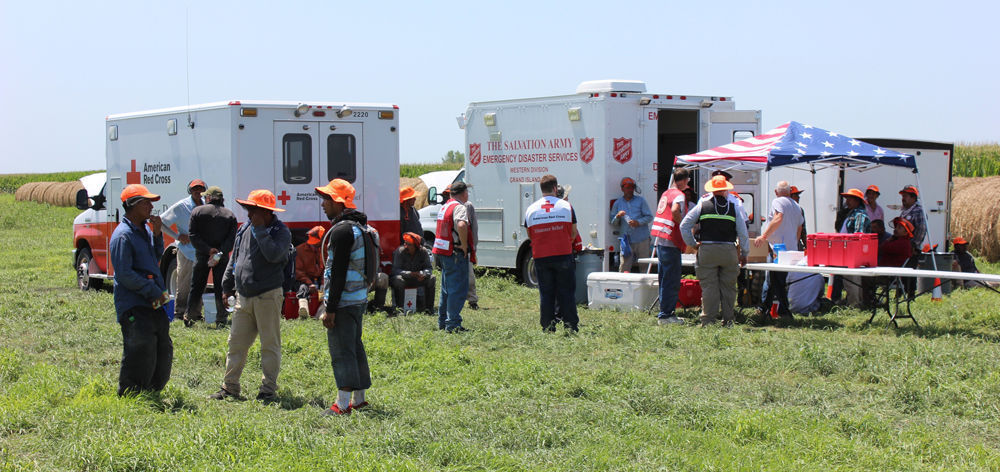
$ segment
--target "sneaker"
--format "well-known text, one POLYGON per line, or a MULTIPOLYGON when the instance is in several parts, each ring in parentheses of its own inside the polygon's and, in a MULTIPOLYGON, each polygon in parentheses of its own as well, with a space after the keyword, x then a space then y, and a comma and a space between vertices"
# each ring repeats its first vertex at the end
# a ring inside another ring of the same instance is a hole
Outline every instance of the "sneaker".
POLYGON ((672 316, 670 317, 662 318, 658 318, 658 325, 680 324, 684 324, 684 320, 676 316, 672 316))
POLYGON ((259 392, 257 396, 256 395, 256 400, 260 401, 266 404, 270 404, 275 403, 279 401, 279 399, 276 393, 271 393, 259 392))
POLYGON ((469 302, 468 304, 468 308, 472 310, 479 310, 479 306, 477 302, 469 302))
POLYGON ((365 409, 369 407, 369 403, 366 401, 364 401, 359 404, 356 405, 352 403, 349 405, 349 409, 352 410, 360 410, 365 409))
POLYGON ((331 407, 325 410, 322 415, 325 416, 335 416, 346 415, 350 414, 351 410, 350 406, 345 410, 342 411, 335 402, 331 407))
POLYGON ((220 390, 208 396, 208 399, 215 400, 223 400, 227 398, 232 398, 237 400, 241 400, 241 397, 237 394, 230 392, 224 388, 221 388, 220 390))

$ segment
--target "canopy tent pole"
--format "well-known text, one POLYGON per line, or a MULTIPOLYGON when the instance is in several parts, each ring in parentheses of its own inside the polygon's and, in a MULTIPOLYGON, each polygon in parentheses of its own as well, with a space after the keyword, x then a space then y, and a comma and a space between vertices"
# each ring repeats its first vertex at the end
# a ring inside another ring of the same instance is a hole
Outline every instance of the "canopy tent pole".
POLYGON ((816 195, 816 180, 815 178, 816 172, 814 164, 810 164, 811 179, 813 196, 812 201, 812 214, 813 224, 812 228, 815 234, 819 232, 818 227, 816 195))
MULTIPOLYGON (((930 249, 933 270, 938 270, 936 262, 936 258, 934 255, 935 251, 934 251, 929 229, 929 221, 927 211, 921 203, 921 210, 924 220, 925 231, 924 240, 930 249)), ((917 189, 921 188, 919 173, 915 167, 914 172, 917 182, 917 189)))

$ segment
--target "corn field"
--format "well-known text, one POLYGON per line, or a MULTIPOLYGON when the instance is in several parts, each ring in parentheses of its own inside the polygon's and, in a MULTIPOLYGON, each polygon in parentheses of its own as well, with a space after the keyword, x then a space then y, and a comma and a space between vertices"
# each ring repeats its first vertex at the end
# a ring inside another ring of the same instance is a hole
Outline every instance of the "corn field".
POLYGON ((984 177, 1000 175, 1000 143, 956 143, 953 169, 953 175, 963 177, 984 177))

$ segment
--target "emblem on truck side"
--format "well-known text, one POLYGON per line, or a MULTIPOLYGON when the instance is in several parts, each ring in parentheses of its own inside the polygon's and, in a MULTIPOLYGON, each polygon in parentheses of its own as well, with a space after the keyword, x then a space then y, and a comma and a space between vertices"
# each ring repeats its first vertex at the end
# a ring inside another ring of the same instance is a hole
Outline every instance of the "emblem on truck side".
POLYGON ((469 146, 469 163, 476 167, 481 161, 481 144, 477 143, 471 143, 469 146))
POLYGON ((595 149, 594 144, 594 138, 580 138, 580 159, 585 163, 590 163, 594 158, 594 153, 595 149))
POLYGON ((632 159, 632 138, 613 138, 613 157, 615 161, 623 164, 632 159))

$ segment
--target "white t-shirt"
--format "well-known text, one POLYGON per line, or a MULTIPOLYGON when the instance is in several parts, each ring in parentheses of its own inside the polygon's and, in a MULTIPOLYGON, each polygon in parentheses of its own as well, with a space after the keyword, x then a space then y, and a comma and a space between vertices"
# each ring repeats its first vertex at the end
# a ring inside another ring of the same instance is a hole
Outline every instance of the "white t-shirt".
POLYGON ((782 220, 781 224, 778 228, 774 229, 768 241, 773 244, 784 244, 787 250, 793 250, 798 247, 798 227, 803 224, 803 213, 801 208, 789 197, 778 197, 772 201, 770 214, 769 212, 767 222, 768 228, 776 213, 782 213, 782 220))

